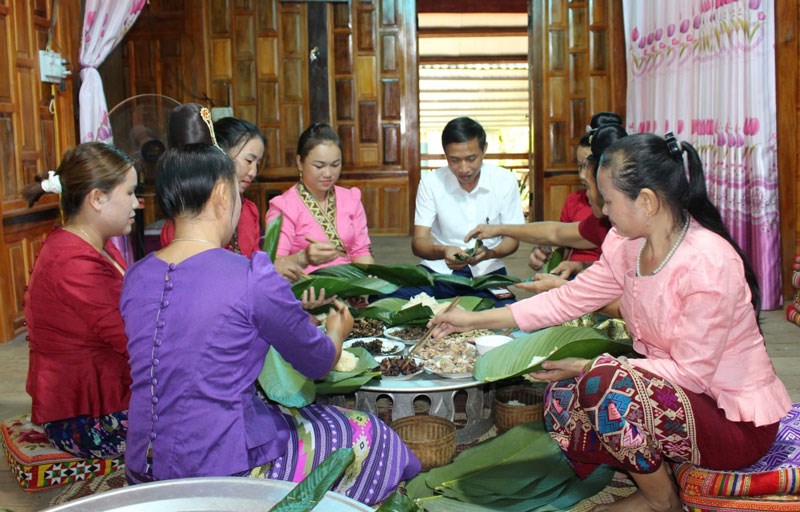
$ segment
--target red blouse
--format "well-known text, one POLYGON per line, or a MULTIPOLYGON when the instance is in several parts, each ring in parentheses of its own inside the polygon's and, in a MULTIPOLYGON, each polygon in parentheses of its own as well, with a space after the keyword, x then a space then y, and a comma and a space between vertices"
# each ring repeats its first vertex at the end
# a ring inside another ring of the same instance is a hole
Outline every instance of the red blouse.
POLYGON ((607 235, 611 228, 611 224, 607 217, 599 219, 593 215, 580 221, 578 228, 579 232, 584 239, 593 243, 598 247, 601 247, 607 235))
MULTIPOLYGON (((237 227, 238 243, 242 254, 250 259, 255 251, 260 250, 260 239, 261 235, 260 220, 260 216, 257 205, 249 200, 242 197, 242 209, 239 221, 237 227)), ((160 235, 161 246, 166 247, 174 239, 174 222, 169 218, 162 228, 160 235)), ((225 248, 232 250, 230 245, 225 248)))
MULTIPOLYGON (((77 235, 57 227, 47 238, 36 260, 25 296, 24 310, 28 329, 30 354, 26 389, 32 398, 32 418, 37 424, 85 415, 95 417, 127 409, 130 396, 130 370, 126 348, 127 342, 119 307, 123 276, 110 261, 77 235)), ((110 240, 105 246, 105 250, 124 270, 126 261, 110 240)))
MULTIPOLYGON (((562 208, 560 218, 560 222, 566 223, 579 222, 593 215, 592 209, 588 201, 586 190, 582 189, 568 195, 562 208)), ((599 244, 597 248, 591 249, 573 249, 570 253, 568 260, 572 261, 593 262, 599 259, 601 252, 599 244)))

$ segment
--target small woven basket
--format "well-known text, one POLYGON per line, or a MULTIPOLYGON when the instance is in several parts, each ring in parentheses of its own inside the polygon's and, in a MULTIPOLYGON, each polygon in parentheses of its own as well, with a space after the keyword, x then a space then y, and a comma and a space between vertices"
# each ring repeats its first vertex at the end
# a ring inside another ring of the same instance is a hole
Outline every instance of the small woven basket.
POLYGON ((543 417, 542 391, 537 388, 527 386, 517 385, 497 390, 493 404, 493 411, 498 433, 502 433, 522 423, 539 420, 543 417), (516 401, 525 405, 509 405, 509 401, 516 401))
POLYGON ((456 446, 455 439, 456 425, 450 421, 441 417, 425 415, 419 415, 402 418, 393 422, 391 427, 401 438, 420 461, 424 471, 447 464, 451 461, 454 455, 456 446))

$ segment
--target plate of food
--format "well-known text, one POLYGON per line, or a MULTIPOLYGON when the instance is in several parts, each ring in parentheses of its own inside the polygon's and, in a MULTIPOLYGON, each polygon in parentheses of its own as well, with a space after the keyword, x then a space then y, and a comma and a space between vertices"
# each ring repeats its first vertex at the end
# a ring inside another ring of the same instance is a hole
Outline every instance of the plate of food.
POLYGON ((342 344, 343 348, 363 347, 373 356, 391 355, 400 354, 405 348, 405 344, 399 341, 389 339, 380 337, 363 337, 359 338, 352 338, 347 340, 342 344))
POLYGON ((423 361, 417 358, 404 356, 378 356, 374 359, 379 362, 378 370, 382 373, 384 379, 407 380, 412 378, 420 374, 424 371, 423 366, 423 361))
POLYGON ((455 358, 448 356, 442 356, 432 359, 424 360, 424 368, 427 372, 444 378, 453 379, 471 379, 473 376, 472 368, 475 361, 461 358, 455 358))
POLYGON ((402 342, 407 345, 414 345, 420 340, 427 330, 425 325, 415 326, 399 326, 387 328, 384 332, 384 336, 390 339, 402 342))

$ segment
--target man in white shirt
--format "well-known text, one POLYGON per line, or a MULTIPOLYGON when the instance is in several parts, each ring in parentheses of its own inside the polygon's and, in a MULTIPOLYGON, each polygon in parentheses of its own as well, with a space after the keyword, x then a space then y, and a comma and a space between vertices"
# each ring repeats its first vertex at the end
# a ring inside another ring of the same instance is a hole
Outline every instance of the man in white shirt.
MULTIPOLYGON (((448 165, 428 174, 421 180, 416 199, 415 224, 412 246, 413 253, 424 259, 420 264, 432 272, 475 277, 491 274, 506 274, 506 269, 501 259, 517 250, 519 244, 515 239, 504 237, 483 240, 484 245, 468 258, 466 252, 474 246, 474 241, 465 242, 464 238, 473 227, 480 224, 525 224, 518 185, 514 175, 506 169, 482 163, 487 147, 485 131, 479 123, 467 117, 460 117, 450 121, 443 130, 442 142, 448 165)), ((489 290, 470 290, 458 285, 436 282, 432 290, 437 299, 468 294, 497 299, 489 290)), ((430 293, 425 286, 421 290, 430 293)))

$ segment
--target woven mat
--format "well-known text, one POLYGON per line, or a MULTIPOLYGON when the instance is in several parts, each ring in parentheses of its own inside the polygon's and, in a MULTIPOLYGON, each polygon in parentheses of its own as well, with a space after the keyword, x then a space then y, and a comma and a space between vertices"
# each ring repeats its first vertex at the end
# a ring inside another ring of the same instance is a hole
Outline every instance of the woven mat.
POLYGON ((127 482, 125 475, 125 469, 123 465, 117 470, 108 474, 96 477, 86 481, 80 481, 66 487, 64 491, 51 500, 50 506, 60 505, 75 500, 126 486, 127 482))
POLYGON ((611 482, 599 493, 582 501, 572 508, 569 512, 588 512, 598 505, 609 504, 613 503, 633 494, 638 489, 625 473, 617 472, 611 482))

